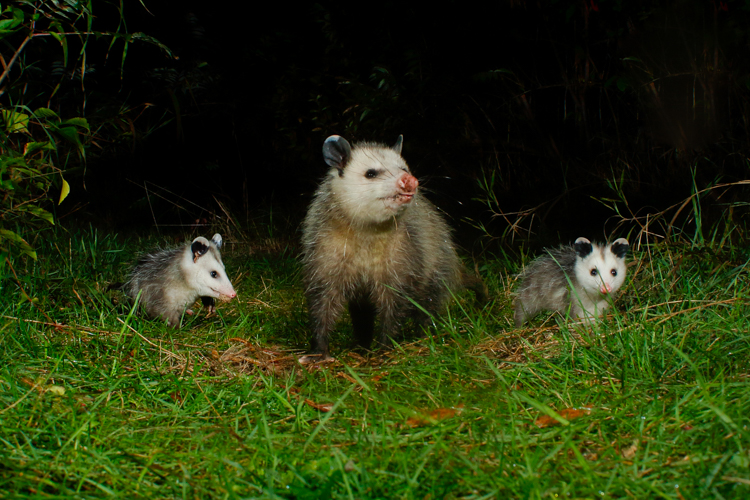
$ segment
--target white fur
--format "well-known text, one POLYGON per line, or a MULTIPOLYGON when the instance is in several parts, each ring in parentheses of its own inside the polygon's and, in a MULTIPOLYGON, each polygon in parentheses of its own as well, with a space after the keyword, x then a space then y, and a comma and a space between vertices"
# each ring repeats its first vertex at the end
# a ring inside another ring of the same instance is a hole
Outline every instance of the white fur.
POLYGON ((577 317, 590 316, 594 318, 601 316, 602 312, 608 308, 613 296, 620 288, 624 282, 627 270, 624 259, 620 258, 612 252, 611 245, 601 246, 592 242, 592 252, 584 258, 577 258, 574 266, 575 280, 575 286, 571 294, 571 299, 574 303, 574 310, 577 317))
POLYGON ((192 289, 194 294, 193 301, 200 297, 210 297, 224 301, 228 301, 237 295, 226 273, 224 264, 217 250, 221 248, 222 242, 221 236, 217 233, 212 238, 211 243, 203 237, 196 238, 193 243, 197 241, 210 248, 205 254, 198 256, 192 254, 189 246, 183 254, 180 265, 188 288, 192 289))
POLYGON ((349 219, 363 225, 379 224, 392 219, 402 213, 413 202, 413 195, 404 195, 403 182, 405 176, 411 177, 414 183, 418 182, 411 175, 406 163, 399 153, 390 148, 367 146, 360 146, 352 150, 352 155, 342 177, 335 168, 328 172, 331 177, 331 189, 340 208, 348 215, 349 219), (368 170, 374 170, 379 173, 376 178, 368 179, 365 175, 368 170))
POLYGON ((607 309, 624 282, 627 270, 624 257, 628 247, 627 239, 621 238, 608 245, 600 245, 585 238, 578 238, 574 245, 550 249, 529 264, 520 276, 521 284, 517 293, 515 312, 515 322, 518 327, 542 310, 555 311, 573 318, 582 318, 597 319, 607 309))
POLYGON ((199 297, 207 298, 204 302, 212 313, 216 307, 210 299, 228 301, 235 297, 236 293, 226 273, 220 254, 222 240, 220 234, 215 234, 210 242, 201 236, 181 248, 163 250, 144 255, 131 273, 129 280, 124 286, 126 292, 133 300, 140 295, 140 305, 149 316, 165 318, 173 327, 178 327, 183 312, 193 313, 188 309, 199 297))

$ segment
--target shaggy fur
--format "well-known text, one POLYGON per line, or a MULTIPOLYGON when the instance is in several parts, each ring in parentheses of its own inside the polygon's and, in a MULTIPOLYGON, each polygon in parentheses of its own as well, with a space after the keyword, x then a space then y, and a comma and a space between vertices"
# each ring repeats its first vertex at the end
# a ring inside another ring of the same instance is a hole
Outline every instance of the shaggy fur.
POLYGON ((479 295, 484 294, 484 285, 476 278, 464 278, 463 267, 457 255, 449 228, 435 207, 417 191, 418 182, 401 156, 401 136, 393 148, 374 143, 363 143, 351 148, 346 140, 338 136, 331 136, 324 145, 324 156, 331 169, 316 192, 303 224, 302 253, 307 299, 313 333, 311 352, 327 359, 329 351, 329 335, 344 308, 348 305, 357 342, 365 348, 369 347, 375 332, 375 319, 379 319, 380 331, 377 339, 380 345, 388 345, 396 337, 405 318, 418 313, 410 298, 431 314, 441 312, 450 297, 450 290, 458 290, 464 282, 473 286, 479 295))
POLYGON ((515 309, 515 324, 519 327, 542 310, 556 311, 574 318, 598 318, 606 309, 624 281, 626 273, 625 256, 628 249, 627 239, 621 238, 606 246, 591 242, 585 238, 578 238, 574 245, 550 249, 530 263, 520 275, 521 285, 517 293, 515 309))
POLYGON ((139 306, 150 317, 161 317, 174 327, 179 327, 181 318, 184 312, 193 313, 189 308, 200 296, 210 312, 215 310, 214 299, 228 301, 235 297, 236 293, 226 274, 220 253, 222 241, 220 234, 215 234, 211 241, 201 237, 196 238, 191 244, 172 249, 161 250, 143 255, 131 272, 128 280, 122 287, 125 293, 134 300, 139 296, 139 306))

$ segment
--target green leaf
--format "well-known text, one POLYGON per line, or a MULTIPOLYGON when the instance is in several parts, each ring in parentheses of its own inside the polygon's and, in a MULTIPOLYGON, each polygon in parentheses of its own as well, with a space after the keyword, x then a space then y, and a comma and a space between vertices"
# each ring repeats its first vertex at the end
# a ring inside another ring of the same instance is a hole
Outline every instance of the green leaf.
POLYGON ((39 119, 44 118, 54 118, 59 120, 59 116, 52 110, 48 108, 41 107, 34 111, 34 116, 39 119))
POLYGON ((77 129, 74 127, 59 127, 56 131, 61 137, 70 142, 79 146, 81 145, 77 129))
POLYGON ((4 229, 0 229, 0 236, 9 240, 24 253, 29 256, 35 260, 37 259, 36 253, 30 245, 22 238, 19 235, 12 231, 4 229))
POLYGON ((66 180, 62 178, 62 186, 60 195, 58 203, 58 205, 61 204, 68 195, 70 191, 70 187, 66 180))
POLYGON ((31 155, 38 151, 43 150, 56 150, 54 144, 49 141, 45 141, 43 142, 30 142, 25 144, 24 149, 24 156, 31 155))
POLYGON ((3 109, 0 113, 5 123, 7 133, 21 132, 22 133, 28 133, 29 115, 11 110, 3 109))
POLYGON ((60 125, 72 125, 80 127, 89 130, 89 126, 86 118, 78 117, 74 118, 68 119, 61 122, 60 125))
POLYGON ((16 8, 13 8, 13 18, 0 20, 0 34, 7 34, 13 32, 16 28, 22 24, 25 18, 24 12, 20 9, 16 8))
POLYGON ((53 21, 50 26, 48 31, 50 35, 54 37, 61 45, 63 50, 63 66, 67 66, 68 62, 68 53, 67 38, 64 27, 57 21, 53 21))
MULTIPOLYGON (((132 40, 139 40, 156 46, 166 53, 167 56, 171 58, 175 58, 175 57, 171 50, 165 45, 155 38, 147 35, 141 32, 131 33, 132 40)), ((130 38, 126 41, 130 42, 130 38)))
POLYGON ((26 211, 40 218, 53 225, 54 225, 54 220, 53 215, 49 212, 37 206, 33 205, 26 205, 26 211))
POLYGON ((0 32, 8 32, 14 29, 17 25, 15 19, 2 19, 4 20, 0 20, 0 32))

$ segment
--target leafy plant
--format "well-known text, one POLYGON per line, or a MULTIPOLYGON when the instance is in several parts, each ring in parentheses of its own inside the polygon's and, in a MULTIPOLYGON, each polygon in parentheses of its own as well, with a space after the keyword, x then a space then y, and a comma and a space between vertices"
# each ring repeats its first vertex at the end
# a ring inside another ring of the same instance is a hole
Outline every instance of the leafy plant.
POLYGON ((60 204, 71 191, 62 173, 72 166, 85 165, 87 149, 92 139, 88 120, 81 116, 68 116, 86 112, 85 77, 94 71, 87 57, 94 47, 92 40, 109 39, 105 59, 118 41, 122 42, 120 73, 121 77, 129 45, 135 41, 143 41, 157 46, 169 53, 169 49, 154 39, 141 33, 127 33, 122 4, 97 3, 97 9, 115 8, 119 22, 113 30, 96 31, 93 26, 95 18, 93 2, 34 2, 23 0, 12 3, 0 11, 0 42, 4 49, 0 55, 3 71, 0 75, 0 188, 2 192, 0 204, 0 274, 14 250, 35 259, 36 253, 30 240, 33 233, 55 223, 49 208, 52 197, 60 204), (69 80, 78 83, 81 90, 62 99, 61 89, 69 80), (51 72, 43 72, 41 61, 49 62, 51 54, 62 58, 50 62, 51 72), (50 43, 59 46, 59 52, 46 50, 50 43), (56 79, 54 86, 48 83, 56 79))

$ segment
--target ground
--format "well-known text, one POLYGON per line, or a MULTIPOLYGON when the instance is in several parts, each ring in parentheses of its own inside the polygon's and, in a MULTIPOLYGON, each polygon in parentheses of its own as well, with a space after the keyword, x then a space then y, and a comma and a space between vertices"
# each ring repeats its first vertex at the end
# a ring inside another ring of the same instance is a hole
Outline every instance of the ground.
POLYGON ((540 315, 522 329, 512 327, 512 293, 521 260, 487 255, 477 266, 490 291, 492 301, 483 308, 474 307, 470 293, 463 294, 425 337, 412 333, 393 349, 364 354, 347 350, 352 328, 344 317, 332 340, 334 363, 303 367, 296 360, 308 345, 307 318, 296 251, 283 245, 241 244, 225 236, 224 260, 239 296, 211 317, 186 317, 178 330, 133 314, 117 292, 105 292, 107 283, 121 279, 140 248, 161 242, 101 234, 91 229, 57 233, 37 242, 38 261, 15 259, 3 284, 0 341, 0 497, 84 498, 128 495, 137 498, 674 498, 742 498, 750 495, 750 400, 747 253, 730 245, 674 243, 634 246, 626 285, 607 318, 592 328, 567 323, 560 317, 540 315))

